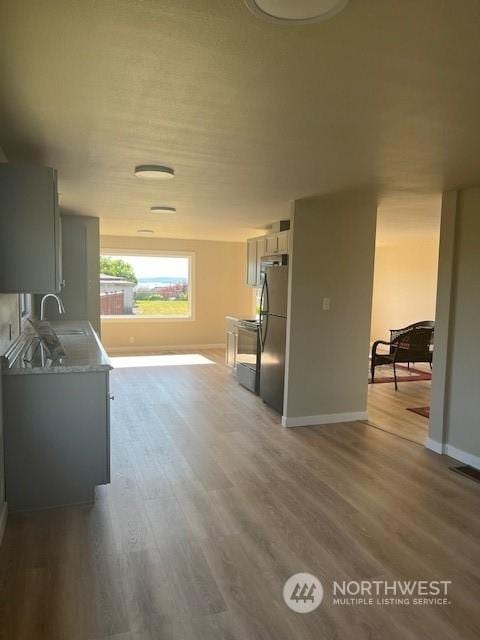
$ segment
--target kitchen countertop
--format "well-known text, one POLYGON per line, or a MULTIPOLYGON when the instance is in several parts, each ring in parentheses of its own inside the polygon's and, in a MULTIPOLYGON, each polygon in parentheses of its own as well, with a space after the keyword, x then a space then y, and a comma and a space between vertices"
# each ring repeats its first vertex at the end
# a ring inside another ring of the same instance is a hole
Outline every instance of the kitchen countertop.
POLYGON ((57 335, 67 355, 59 363, 42 365, 39 348, 35 353, 31 363, 25 363, 23 357, 24 349, 35 335, 32 327, 27 326, 12 347, 2 359, 2 369, 3 375, 14 375, 71 373, 107 371, 113 368, 110 363, 108 356, 96 333, 88 321, 51 321, 50 325, 57 335))

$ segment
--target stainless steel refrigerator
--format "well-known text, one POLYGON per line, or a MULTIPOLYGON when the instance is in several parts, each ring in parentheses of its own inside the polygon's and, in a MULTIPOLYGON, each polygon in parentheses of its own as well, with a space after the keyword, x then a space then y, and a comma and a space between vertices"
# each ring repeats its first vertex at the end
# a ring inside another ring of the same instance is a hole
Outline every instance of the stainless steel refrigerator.
POLYGON ((279 412, 283 412, 286 339, 288 276, 288 266, 270 266, 265 269, 265 273, 262 290, 260 306, 260 343, 261 347, 260 370, 260 395, 265 402, 279 412))

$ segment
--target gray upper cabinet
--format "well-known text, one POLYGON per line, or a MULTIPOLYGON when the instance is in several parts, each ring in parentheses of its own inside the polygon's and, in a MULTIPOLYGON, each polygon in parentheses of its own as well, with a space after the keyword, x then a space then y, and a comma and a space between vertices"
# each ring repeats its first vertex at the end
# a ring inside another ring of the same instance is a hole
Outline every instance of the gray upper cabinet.
POLYGON ((246 282, 248 286, 257 287, 261 286, 261 273, 260 269, 262 256, 266 255, 266 249, 265 236, 260 237, 247 240, 247 275, 246 282))
POLYGON ((277 234, 277 252, 281 254, 289 254, 289 231, 283 231, 278 233, 277 234))
POLYGON ((247 241, 247 285, 252 286, 256 286, 257 276, 257 241, 255 238, 247 241))
POLYGON ((285 230, 264 236, 253 238, 247 240, 247 261, 246 282, 248 286, 259 287, 262 285, 261 276, 261 265, 262 257, 277 254, 289 254, 289 231, 285 230))
POLYGON ((62 279, 61 266, 61 228, 57 189, 57 171, 51 168, 13 165, 8 163, 0 163, 0 293, 37 293, 60 292, 62 279))
POLYGON ((266 255, 283 254, 289 254, 289 230, 275 233, 267 236, 265 240, 266 244, 266 255))
POLYGON ((261 274, 261 265, 262 259, 266 254, 266 246, 265 237, 259 237, 256 241, 256 281, 255 286, 259 287, 262 285, 261 274))
POLYGON ((272 255, 278 252, 278 247, 277 234, 273 234, 271 235, 270 235, 265 238, 266 250, 266 255, 272 255))
MULTIPOLYGON (((61 214, 62 230, 62 256, 64 284, 60 296, 65 306, 65 314, 59 316, 58 307, 55 301, 51 299, 47 300, 45 308, 46 316, 49 320, 88 320, 100 336, 100 283, 99 264, 100 254, 99 219, 93 217, 61 214)), ((38 316, 40 312, 40 304, 41 296, 36 296, 35 307, 38 316)))

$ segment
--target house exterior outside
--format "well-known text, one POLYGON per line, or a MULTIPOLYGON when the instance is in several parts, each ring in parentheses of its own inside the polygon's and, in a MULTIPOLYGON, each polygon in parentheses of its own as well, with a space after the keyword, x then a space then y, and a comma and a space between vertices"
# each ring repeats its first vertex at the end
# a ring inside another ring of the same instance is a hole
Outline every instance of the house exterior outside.
POLYGON ((101 311, 101 315, 129 315, 133 314, 133 301, 134 297, 133 293, 135 284, 121 277, 100 273, 100 289, 101 311))

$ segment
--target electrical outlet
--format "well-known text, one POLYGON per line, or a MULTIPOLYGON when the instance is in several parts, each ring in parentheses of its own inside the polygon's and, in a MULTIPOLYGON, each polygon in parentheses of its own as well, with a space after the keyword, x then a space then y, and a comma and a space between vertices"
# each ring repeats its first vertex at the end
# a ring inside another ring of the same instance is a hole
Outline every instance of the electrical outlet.
POLYGON ((330 309, 330 298, 326 297, 324 299, 323 297, 322 307, 324 311, 329 311, 330 309))
POLYGON ((135 338, 132 336, 130 336, 129 339, 130 344, 133 344, 135 342, 135 338))

